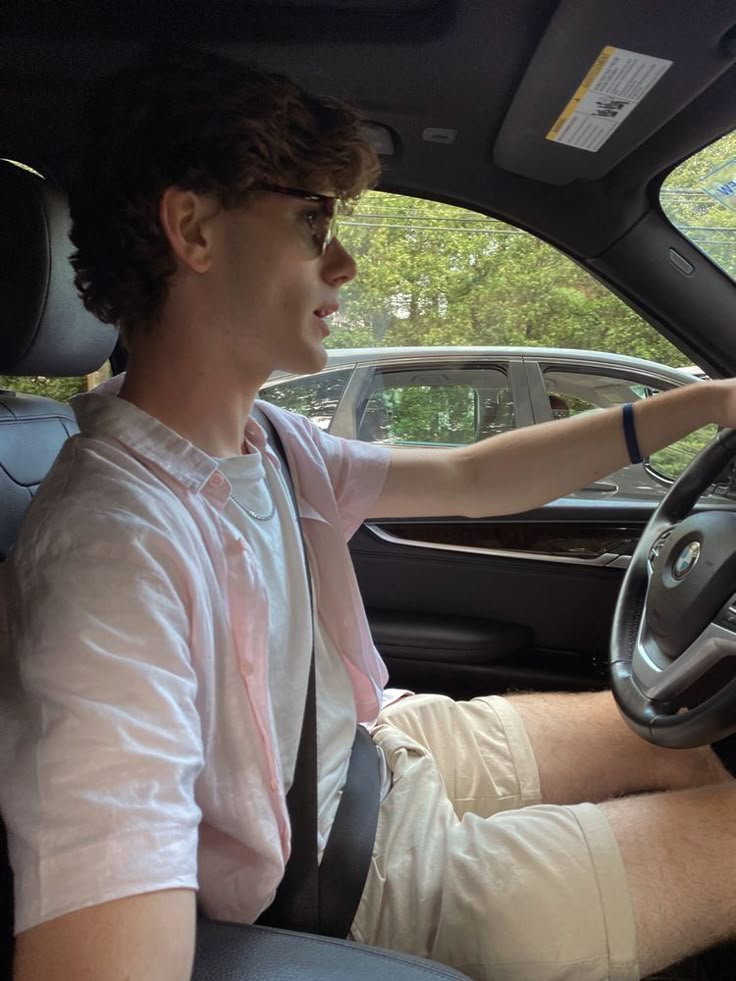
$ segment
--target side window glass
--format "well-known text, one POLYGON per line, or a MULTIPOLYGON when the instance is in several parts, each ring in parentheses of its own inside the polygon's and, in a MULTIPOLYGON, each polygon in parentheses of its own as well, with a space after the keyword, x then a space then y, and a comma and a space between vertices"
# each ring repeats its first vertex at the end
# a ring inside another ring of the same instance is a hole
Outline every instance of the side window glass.
POLYGON ((315 425, 324 430, 329 429, 338 405, 352 373, 352 369, 339 369, 275 384, 268 384, 261 389, 259 397, 280 407, 305 416, 315 425))
POLYGON ((652 454, 649 458, 649 465, 658 475, 670 480, 676 479, 707 444, 714 440, 719 428, 713 424, 709 424, 668 446, 652 454))
MULTIPOLYGON (((548 369, 545 373, 545 382, 553 418, 560 418, 586 411, 614 406, 650 397, 664 389, 619 377, 600 375, 582 372, 567 372, 548 369)), ((717 427, 709 424, 666 447, 652 454, 647 461, 650 469, 659 476, 669 481, 675 479, 682 473, 692 460, 717 435, 717 427)))
POLYGON ((0 389, 45 397, 61 402, 67 402, 75 395, 90 390, 103 381, 109 378, 111 374, 109 363, 105 363, 99 370, 88 375, 69 377, 26 376, 0 376, 0 389))
POLYGON ((369 397, 358 431, 358 438, 364 441, 408 444, 465 445, 474 441, 478 417, 478 406, 476 392, 470 387, 457 385, 444 388, 418 385, 409 385, 375 392, 369 397))
POLYGON ((653 393, 655 389, 648 389, 626 378, 584 371, 562 370, 549 367, 544 370, 544 379, 553 419, 564 418, 582 413, 632 402, 653 393))
POLYGON ((514 408, 505 372, 496 368, 471 367, 453 367, 446 370, 429 367, 424 371, 395 371, 377 372, 372 376, 370 393, 357 408, 356 429, 358 438, 366 441, 405 445, 442 446, 467 445, 487 436, 513 428, 515 424, 514 408))
POLYGON ((635 356, 670 366, 684 366, 691 360, 586 270, 546 242, 521 229, 473 211, 443 203, 379 191, 365 192, 351 214, 340 218, 340 241, 357 261, 359 274, 341 290, 340 311, 330 318, 329 347, 341 349, 403 347, 508 346, 593 350, 635 356))
POLYGON ((736 180, 736 131, 732 131, 686 159, 667 176, 660 189, 660 204, 665 215, 690 241, 732 278, 736 280, 736 209, 734 205, 734 188, 736 180))

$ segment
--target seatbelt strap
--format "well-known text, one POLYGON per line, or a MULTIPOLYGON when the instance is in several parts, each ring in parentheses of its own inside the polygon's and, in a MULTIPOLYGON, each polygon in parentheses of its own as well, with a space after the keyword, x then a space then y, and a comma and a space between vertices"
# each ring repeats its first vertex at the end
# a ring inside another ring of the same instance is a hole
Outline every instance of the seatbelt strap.
POLYGON ((352 750, 345 784, 319 869, 319 898, 320 932, 326 935, 343 938, 347 937, 359 903, 370 867, 377 826, 380 801, 380 775, 378 754, 374 743, 365 726, 358 724, 352 750))
MULTIPOLYGON (((291 824, 292 844, 284 875, 272 904, 258 917, 259 924, 343 938, 347 936, 361 896, 370 866, 380 803, 380 776, 378 755, 372 739, 363 725, 357 725, 345 782, 321 864, 317 859, 318 813, 318 791, 314 625, 312 610, 312 652, 302 728, 293 782, 286 799, 291 824)), ((284 477, 291 494, 302 541, 310 601, 313 596, 307 551, 301 529, 297 499, 284 448, 277 430, 260 409, 254 407, 251 413, 267 433, 282 463, 284 477)))
POLYGON ((273 901, 256 921, 262 925, 292 929, 297 931, 318 933, 320 921, 319 908, 318 859, 318 796, 316 701, 313 594, 307 551, 301 529, 297 499, 283 444, 276 429, 261 411, 254 407, 251 414, 267 433, 282 465, 282 474, 291 496, 302 543, 311 615, 312 647, 302 726, 292 785, 287 794, 286 801, 291 827, 291 850, 284 874, 273 901))

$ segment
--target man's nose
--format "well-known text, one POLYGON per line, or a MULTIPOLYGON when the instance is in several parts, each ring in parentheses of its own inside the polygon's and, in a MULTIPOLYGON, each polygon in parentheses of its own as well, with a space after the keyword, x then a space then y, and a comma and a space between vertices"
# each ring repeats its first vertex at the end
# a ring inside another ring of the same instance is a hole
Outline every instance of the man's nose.
POLYGON ((325 281, 333 285, 341 286, 353 279, 357 273, 357 265, 351 254, 345 249, 339 239, 334 238, 324 252, 322 275, 325 281))

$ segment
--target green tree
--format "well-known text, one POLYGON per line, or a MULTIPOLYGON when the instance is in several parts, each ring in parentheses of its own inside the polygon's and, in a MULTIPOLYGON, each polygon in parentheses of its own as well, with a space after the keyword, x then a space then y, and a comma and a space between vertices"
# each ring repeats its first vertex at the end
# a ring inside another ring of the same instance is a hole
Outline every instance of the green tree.
POLYGON ((0 388, 8 390, 43 396, 59 401, 66 402, 74 395, 87 390, 87 376, 75 377, 53 378, 42 376, 32 376, 24 377, 0 376, 0 388))
MULTIPOLYGON (((414 345, 536 345, 617 351, 682 367, 688 360, 652 327, 574 261, 533 236, 497 220, 446 204, 372 191, 364 196, 355 212, 341 222, 340 238, 358 261, 359 277, 343 291, 342 308, 330 341, 334 347, 414 345)), ((662 191, 663 206, 670 219, 735 277, 736 212, 725 208, 702 190, 701 178, 726 160, 736 158, 736 134, 729 135, 688 160, 667 179, 662 191)))
POLYGON ((502 222, 440 203, 373 192, 364 196, 358 210, 341 224, 340 238, 358 261, 359 277, 344 290, 342 310, 331 339, 332 346, 455 345, 536 345, 591 349, 616 350, 673 364, 686 364, 682 354, 586 271, 548 244, 502 222))
MULTIPOLYGON (((703 182, 713 170, 728 162, 736 161, 736 131, 723 137, 691 157, 673 171, 664 182, 660 194, 660 200, 663 210, 670 220, 730 276, 736 279, 736 208, 729 208, 704 190, 703 182)), ((736 206, 736 194, 732 197, 736 206)))

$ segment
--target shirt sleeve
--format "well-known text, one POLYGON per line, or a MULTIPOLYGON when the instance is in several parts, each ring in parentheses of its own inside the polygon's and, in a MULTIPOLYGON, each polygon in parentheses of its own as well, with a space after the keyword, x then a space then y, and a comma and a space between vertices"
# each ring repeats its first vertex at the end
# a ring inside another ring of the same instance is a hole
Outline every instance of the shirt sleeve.
MULTIPOLYGON (((390 465, 390 448, 377 444, 331 435, 313 424, 305 417, 280 410, 279 414, 286 422, 289 428, 297 433, 296 443, 303 451, 308 445, 313 448, 316 456, 327 470, 334 493, 341 523, 346 539, 350 539, 363 522, 383 490, 390 465)), ((271 414, 275 407, 269 407, 271 414)))
POLYGON ((137 535, 128 531, 123 541, 105 534, 103 543, 55 548, 40 556, 22 548, 11 563, 10 667, 14 712, 0 739, 5 775, 1 792, 16 883, 16 933, 73 910, 129 895, 168 888, 197 887, 197 839, 201 813, 194 799, 194 784, 203 764, 202 736, 195 703, 196 679, 188 652, 189 621, 181 587, 168 569, 145 548, 137 535))

